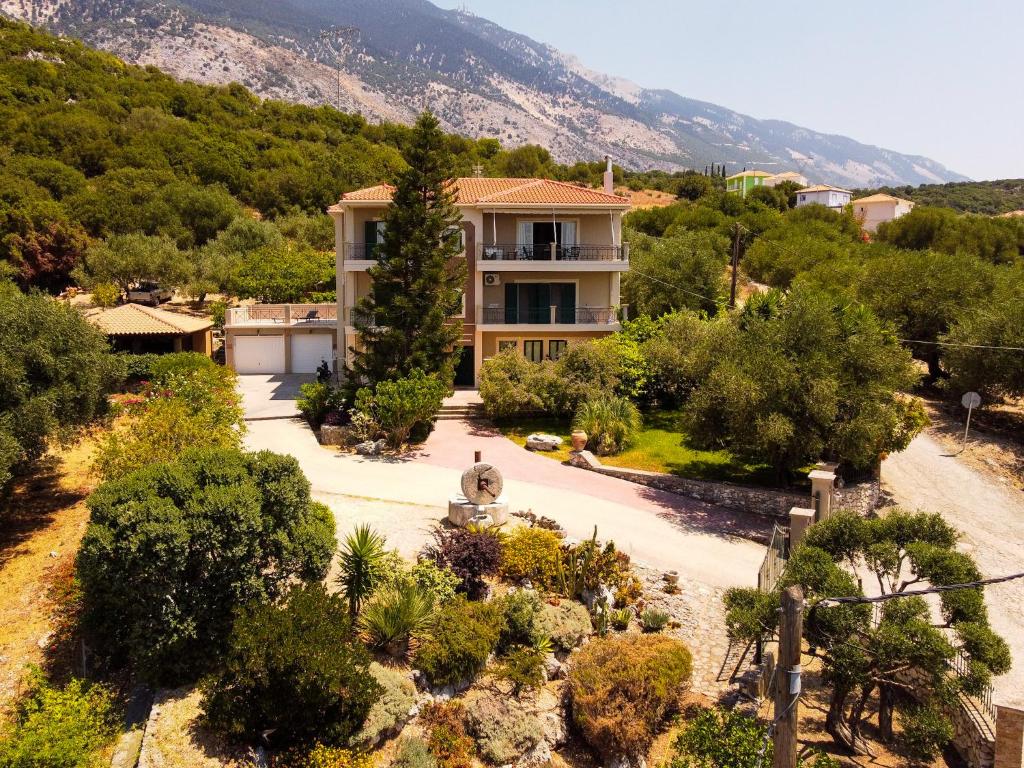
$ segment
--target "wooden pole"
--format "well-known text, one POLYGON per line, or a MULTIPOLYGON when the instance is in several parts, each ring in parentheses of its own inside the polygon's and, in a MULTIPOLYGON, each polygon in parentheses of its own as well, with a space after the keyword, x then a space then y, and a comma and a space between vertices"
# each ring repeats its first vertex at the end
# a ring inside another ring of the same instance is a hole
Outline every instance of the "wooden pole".
POLYGON ((740 239, 740 228, 738 223, 734 225, 734 236, 732 257, 731 264, 731 280, 730 303, 730 309, 735 309, 736 303, 737 277, 737 273, 739 257, 740 239))
POLYGON ((779 634, 779 655, 776 674, 774 751, 773 768, 797 768, 798 715, 801 678, 800 669, 804 596, 800 586, 795 585, 787 588, 781 595, 781 616, 779 634))

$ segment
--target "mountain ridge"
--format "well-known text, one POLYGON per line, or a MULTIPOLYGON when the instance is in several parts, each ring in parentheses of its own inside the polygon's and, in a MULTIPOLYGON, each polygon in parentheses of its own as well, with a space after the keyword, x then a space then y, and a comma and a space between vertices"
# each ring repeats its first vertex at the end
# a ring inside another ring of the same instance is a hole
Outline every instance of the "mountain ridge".
POLYGON ((811 180, 861 187, 968 180, 929 158, 873 147, 843 136, 819 132, 781 120, 761 120, 721 106, 588 69, 575 57, 475 15, 441 9, 426 0, 280 0, 0 0, 0 11, 110 51, 134 63, 153 64, 179 77, 220 85, 236 79, 260 95, 309 104, 329 103, 372 119, 411 122, 424 107, 432 108, 449 130, 473 137, 492 136, 509 145, 535 143, 547 147, 558 161, 592 160, 609 153, 627 168, 678 170, 725 163, 730 172, 750 167, 802 170, 811 180), (321 38, 321 28, 346 27, 334 40, 321 38))

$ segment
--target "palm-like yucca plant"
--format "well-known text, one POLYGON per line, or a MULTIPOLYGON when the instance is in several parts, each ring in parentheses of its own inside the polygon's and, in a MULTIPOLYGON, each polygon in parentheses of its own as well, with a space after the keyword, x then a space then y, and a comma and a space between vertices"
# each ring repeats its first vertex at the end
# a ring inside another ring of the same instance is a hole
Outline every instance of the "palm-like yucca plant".
POLYGON ((365 605, 358 618, 358 626, 364 640, 371 647, 383 649, 392 656, 402 657, 408 654, 410 638, 429 628, 433 617, 434 608, 431 596, 415 584, 406 584, 378 591, 365 605))
POLYGON ((626 398, 609 395, 603 395, 582 403, 576 412, 573 424, 574 429, 585 431, 588 436, 587 447, 599 455, 608 455, 620 452, 632 441, 640 430, 642 425, 640 413, 636 406, 626 398))
POLYGON ((380 565, 385 552, 386 539, 367 524, 357 526, 346 538, 340 549, 340 563, 341 573, 338 580, 349 603, 350 614, 354 617, 358 614, 361 605, 372 592, 380 578, 380 565))

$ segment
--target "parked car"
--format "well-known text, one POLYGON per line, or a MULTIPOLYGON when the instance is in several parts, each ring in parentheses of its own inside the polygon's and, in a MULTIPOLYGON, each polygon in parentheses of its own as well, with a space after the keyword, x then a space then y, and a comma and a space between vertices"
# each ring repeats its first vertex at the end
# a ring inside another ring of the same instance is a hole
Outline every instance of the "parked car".
POLYGON ((127 301, 131 303, 145 304, 156 307, 160 304, 170 300, 173 296, 173 291, 169 289, 163 288, 156 284, 152 283, 141 283, 127 292, 127 301))

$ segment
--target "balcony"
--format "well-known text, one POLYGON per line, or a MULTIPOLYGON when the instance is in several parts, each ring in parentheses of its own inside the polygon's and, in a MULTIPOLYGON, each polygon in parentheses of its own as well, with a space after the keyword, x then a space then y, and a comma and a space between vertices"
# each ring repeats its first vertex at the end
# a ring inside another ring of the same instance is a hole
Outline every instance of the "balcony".
POLYGON ((255 304, 228 309, 225 314, 225 327, 274 327, 335 326, 337 322, 337 304, 255 304))
POLYGON ((482 308, 482 325, 559 325, 616 326, 619 322, 619 313, 615 307, 562 307, 554 306, 542 308, 491 307, 482 308))
POLYGON ((478 246, 479 260, 487 262, 523 261, 534 262, 628 262, 629 250, 628 243, 620 246, 583 244, 569 245, 550 243, 552 244, 482 244, 478 246))

